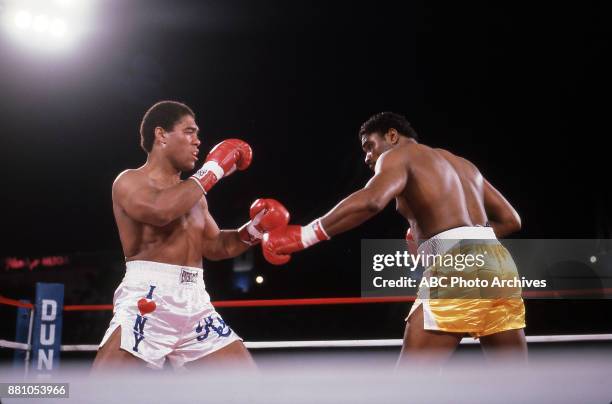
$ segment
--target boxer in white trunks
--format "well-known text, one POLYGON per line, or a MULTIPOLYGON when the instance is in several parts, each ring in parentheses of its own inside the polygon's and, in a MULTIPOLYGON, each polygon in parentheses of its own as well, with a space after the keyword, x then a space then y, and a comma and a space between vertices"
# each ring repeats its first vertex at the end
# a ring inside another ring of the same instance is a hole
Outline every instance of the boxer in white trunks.
POLYGON ((289 214, 281 204, 272 199, 259 199, 251 205, 249 222, 237 230, 220 230, 208 210, 206 195, 217 182, 237 170, 246 170, 252 161, 252 150, 248 144, 237 139, 224 140, 212 149, 201 169, 186 180, 180 180, 181 173, 193 170, 198 160, 200 141, 194 113, 187 105, 173 101, 161 101, 152 106, 145 114, 140 127, 141 145, 147 154, 147 161, 143 166, 122 172, 115 180, 112 189, 113 209, 126 261, 126 275, 115 292, 113 317, 92 365, 95 371, 128 366, 137 366, 161 369, 167 358, 173 367, 192 369, 212 363, 254 368, 254 363, 242 340, 217 313, 204 286, 202 259, 221 260, 238 256, 260 241, 263 233, 288 222, 289 214))

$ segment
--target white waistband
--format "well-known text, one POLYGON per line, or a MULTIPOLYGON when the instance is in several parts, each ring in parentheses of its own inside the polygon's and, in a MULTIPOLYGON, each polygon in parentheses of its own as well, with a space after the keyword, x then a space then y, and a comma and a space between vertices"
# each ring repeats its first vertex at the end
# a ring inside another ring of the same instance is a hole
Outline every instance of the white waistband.
POLYGON ((204 285, 203 274, 203 268, 184 266, 148 261, 135 260, 126 262, 126 273, 123 281, 148 281, 173 285, 204 285))
POLYGON ((464 226, 447 230, 437 234, 421 243, 418 248, 419 254, 443 254, 450 250, 464 240, 497 240, 494 232, 491 227, 475 226, 464 226))
POLYGON ((496 239, 496 237, 492 227, 476 226, 464 226, 447 230, 437 234, 430 238, 429 240, 436 239, 457 240, 472 239, 481 240, 492 239, 496 239))

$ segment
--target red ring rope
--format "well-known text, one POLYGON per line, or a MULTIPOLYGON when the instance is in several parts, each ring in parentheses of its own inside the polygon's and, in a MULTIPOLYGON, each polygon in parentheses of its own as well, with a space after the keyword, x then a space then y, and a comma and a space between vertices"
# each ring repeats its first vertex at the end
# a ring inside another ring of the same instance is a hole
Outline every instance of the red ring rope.
MULTIPOLYGON (((361 304, 378 303, 411 302, 415 300, 415 296, 405 296, 403 297, 374 297, 370 298, 352 297, 324 298, 273 299, 247 300, 230 300, 211 302, 217 307, 277 307, 315 305, 361 304)), ((523 291, 523 297, 530 298, 538 298, 557 297, 570 295, 579 296, 591 293, 601 293, 608 294, 612 293, 612 288, 600 288, 602 289, 582 290, 535 291, 523 291)), ((112 304, 101 304, 99 305, 68 305, 64 306, 64 311, 98 311, 113 310, 112 304)), ((25 303, 12 299, 4 297, 0 295, 0 305, 5 305, 33 309, 32 303, 25 303)))
MULTIPOLYGON (((365 298, 355 297, 333 298, 312 298, 290 299, 274 299, 252 300, 232 300, 211 302, 217 307, 263 307, 286 306, 321 305, 354 304, 380 303, 397 302, 410 302, 415 300, 415 296, 408 296, 406 297, 385 297, 365 298)), ((113 306, 109 304, 102 304, 98 305, 68 305, 64 306, 64 311, 95 311, 112 310, 113 306)), ((3 304, 16 307, 23 307, 32 309, 34 305, 27 303, 23 303, 13 299, 10 299, 0 296, 0 304, 3 304)))
POLYGON ((32 309, 33 305, 30 303, 24 303, 17 300, 7 298, 0 295, 0 304, 17 307, 27 308, 32 309))

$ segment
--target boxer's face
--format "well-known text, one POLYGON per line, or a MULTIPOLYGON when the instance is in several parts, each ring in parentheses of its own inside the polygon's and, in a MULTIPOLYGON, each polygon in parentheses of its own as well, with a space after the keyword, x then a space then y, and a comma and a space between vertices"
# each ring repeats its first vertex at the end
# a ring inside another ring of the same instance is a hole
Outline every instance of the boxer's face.
POLYGON ((200 141, 198 135, 199 129, 194 118, 190 115, 186 115, 174 124, 173 129, 169 132, 164 132, 161 137, 164 143, 163 149, 166 155, 173 165, 181 171, 188 171, 193 170, 198 159, 200 141))
POLYGON ((391 141, 389 133, 388 133, 383 136, 377 132, 375 132, 368 135, 363 135, 361 139, 362 144, 362 148, 365 153, 365 162, 371 170, 374 170, 377 161, 381 154, 393 147, 393 143, 391 141))

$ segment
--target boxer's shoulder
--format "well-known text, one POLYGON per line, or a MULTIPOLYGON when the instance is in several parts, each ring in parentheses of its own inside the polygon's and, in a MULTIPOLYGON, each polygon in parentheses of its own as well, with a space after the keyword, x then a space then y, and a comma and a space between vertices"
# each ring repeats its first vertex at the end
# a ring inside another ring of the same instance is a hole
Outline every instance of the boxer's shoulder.
POLYGON ((118 187, 124 186, 126 184, 132 183, 139 180, 141 178, 143 178, 143 174, 141 170, 137 169, 127 169, 118 174, 113 183, 113 188, 118 187))
POLYGON ((133 190, 137 189, 141 189, 149 185, 148 177, 142 170, 136 169, 128 169, 120 173, 115 179, 113 183, 112 189, 113 195, 117 194, 128 193, 133 190))
POLYGON ((404 145, 395 147, 388 150, 381 154, 378 161, 376 165, 381 169, 387 167, 390 169, 394 169, 399 166, 403 166, 407 167, 412 160, 410 156, 412 152, 409 148, 413 145, 404 145))

